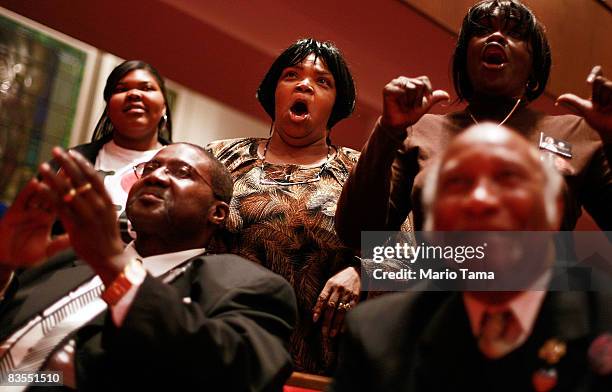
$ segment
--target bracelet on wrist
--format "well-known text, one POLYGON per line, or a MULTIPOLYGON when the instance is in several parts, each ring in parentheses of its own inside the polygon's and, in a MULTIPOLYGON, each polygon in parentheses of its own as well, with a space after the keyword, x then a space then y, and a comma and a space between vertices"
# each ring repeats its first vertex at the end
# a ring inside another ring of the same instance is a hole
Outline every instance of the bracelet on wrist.
POLYGON ((123 270, 119 275, 104 291, 100 297, 110 306, 113 306, 117 304, 129 290, 132 286, 141 284, 144 280, 146 276, 146 271, 139 261, 136 259, 131 259, 125 266, 123 270))

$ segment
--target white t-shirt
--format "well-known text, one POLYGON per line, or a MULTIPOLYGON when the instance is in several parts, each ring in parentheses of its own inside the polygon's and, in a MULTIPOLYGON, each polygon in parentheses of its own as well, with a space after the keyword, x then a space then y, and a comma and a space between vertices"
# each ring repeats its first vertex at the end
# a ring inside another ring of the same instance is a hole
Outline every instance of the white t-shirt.
POLYGON ((145 151, 141 151, 126 149, 119 146, 112 140, 102 147, 98 153, 94 167, 98 172, 103 172, 104 176, 104 184, 107 191, 116 207, 118 217, 124 212, 129 191, 136 179, 133 168, 137 164, 151 160, 156 153, 163 147, 158 142, 158 147, 154 149, 145 151))

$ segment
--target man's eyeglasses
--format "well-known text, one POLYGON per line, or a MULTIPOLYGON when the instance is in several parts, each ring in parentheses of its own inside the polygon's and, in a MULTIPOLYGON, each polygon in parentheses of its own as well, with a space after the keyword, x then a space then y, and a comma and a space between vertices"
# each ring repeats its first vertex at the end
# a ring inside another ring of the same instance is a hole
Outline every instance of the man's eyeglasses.
POLYGON ((143 162, 133 167, 135 175, 138 179, 145 177, 162 167, 164 168, 165 173, 177 180, 184 180, 189 179, 194 180, 199 179, 209 186, 213 192, 215 198, 219 199, 214 189, 208 180, 207 180, 193 167, 183 162, 177 161, 171 161, 166 164, 162 164, 157 161, 150 161, 146 162, 143 162))
POLYGON ((286 186, 307 184, 320 181, 322 174, 327 167, 327 162, 323 163, 320 168, 315 168, 303 169, 296 165, 278 166, 280 165, 270 164, 266 162, 262 162, 260 169, 260 176, 259 180, 261 185, 275 185, 286 186))

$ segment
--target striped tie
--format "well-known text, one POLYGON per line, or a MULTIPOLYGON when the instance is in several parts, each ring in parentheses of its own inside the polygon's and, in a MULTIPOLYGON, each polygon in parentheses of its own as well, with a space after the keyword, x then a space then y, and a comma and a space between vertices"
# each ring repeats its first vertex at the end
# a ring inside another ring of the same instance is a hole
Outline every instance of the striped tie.
MULTIPOLYGON (((42 315, 37 316, 26 325, 0 344, 0 385, 5 383, 10 372, 40 371, 56 348, 65 346, 60 343, 72 333, 106 310, 107 304, 99 297, 104 290, 103 282, 96 276, 88 282, 82 285, 44 311, 42 315)), ((184 273, 191 264, 183 260, 166 264, 152 275, 160 278, 165 283, 170 283, 184 273)), ((28 386, 11 387, 11 391, 24 391, 28 386)))
MULTIPOLYGON (((97 276, 92 279, 54 304, 20 330, 9 337, 0 347, 0 382, 5 383, 10 372, 34 372, 39 371, 49 356, 62 340, 66 338, 69 334, 82 326, 106 309, 106 303, 99 298, 105 287, 97 276)), ((23 390, 27 386, 23 387, 13 390, 23 390)))

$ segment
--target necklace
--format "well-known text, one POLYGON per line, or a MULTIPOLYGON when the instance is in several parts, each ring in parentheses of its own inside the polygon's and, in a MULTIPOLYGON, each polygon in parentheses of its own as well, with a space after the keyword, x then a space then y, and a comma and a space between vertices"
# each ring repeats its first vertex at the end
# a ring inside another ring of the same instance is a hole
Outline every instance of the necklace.
MULTIPOLYGON (((515 104, 511 110, 508 114, 498 125, 499 126, 503 125, 512 115, 518 107, 522 99, 518 98, 515 104)), ((478 125, 479 123, 468 108, 466 109, 469 115, 475 124, 478 125)))
POLYGON ((260 185, 277 185, 284 186, 304 184, 320 181, 322 172, 327 168, 331 158, 331 145, 328 146, 326 159, 324 163, 317 167, 303 168, 298 165, 288 164, 290 165, 283 165, 273 164, 266 162, 266 157, 270 141, 270 137, 265 144, 260 170, 260 185), (312 169, 318 169, 314 174, 312 169))

